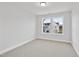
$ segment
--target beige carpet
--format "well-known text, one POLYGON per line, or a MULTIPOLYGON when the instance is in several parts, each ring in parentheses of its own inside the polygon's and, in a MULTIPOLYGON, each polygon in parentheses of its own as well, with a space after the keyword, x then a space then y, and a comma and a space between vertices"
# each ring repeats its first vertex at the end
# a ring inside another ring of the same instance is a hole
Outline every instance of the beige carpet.
POLYGON ((57 42, 49 40, 42 40, 39 39, 35 40, 31 41, 33 42, 29 42, 29 43, 17 48, 2 55, 0 56, 7 57, 77 57, 77 55, 71 45, 67 43, 57 42))

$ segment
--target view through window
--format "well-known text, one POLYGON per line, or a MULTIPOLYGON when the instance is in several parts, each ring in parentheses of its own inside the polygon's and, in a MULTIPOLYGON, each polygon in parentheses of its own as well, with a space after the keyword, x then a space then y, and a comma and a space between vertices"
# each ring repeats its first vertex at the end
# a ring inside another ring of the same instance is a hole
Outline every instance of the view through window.
POLYGON ((63 25, 64 17, 60 16, 58 17, 46 17, 42 18, 43 22, 43 26, 42 24, 43 28, 43 32, 46 33, 61 34, 63 34, 63 25))

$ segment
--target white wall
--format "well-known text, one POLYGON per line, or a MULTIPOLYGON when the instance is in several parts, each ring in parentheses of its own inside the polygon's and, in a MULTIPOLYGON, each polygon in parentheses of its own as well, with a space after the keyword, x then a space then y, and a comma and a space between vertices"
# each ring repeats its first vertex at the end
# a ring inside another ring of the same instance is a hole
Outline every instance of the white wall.
MULTIPOLYGON (((3 43, 2 44, 3 38, 3 21, 1 15, 0 18, 0 47, 1 47, 2 47, 3 43)), ((3 49, 1 48, 0 49, 3 49)))
POLYGON ((5 50, 13 46, 17 45, 21 43, 35 38, 35 15, 29 12, 24 10, 25 9, 20 8, 15 5, 10 3, 11 4, 5 3, 0 3, 0 52, 5 50))
POLYGON ((71 11, 67 11, 68 12, 53 13, 55 14, 51 13, 53 14, 40 15, 37 16, 37 21, 36 19, 37 27, 36 25, 37 28, 36 29, 37 33, 36 31, 36 36, 37 38, 46 39, 57 40, 57 41, 70 42, 71 40, 71 33, 72 35, 71 30, 72 26, 71 28, 72 24, 71 26, 71 11), (41 18, 45 16, 58 16, 56 15, 63 16, 64 16, 64 35, 55 35, 51 33, 52 34, 47 34, 42 32, 42 25, 41 18))
POLYGON ((72 9, 72 42, 73 40, 72 44, 76 51, 79 56, 79 7, 75 6, 77 7, 74 7, 73 11, 72 9))

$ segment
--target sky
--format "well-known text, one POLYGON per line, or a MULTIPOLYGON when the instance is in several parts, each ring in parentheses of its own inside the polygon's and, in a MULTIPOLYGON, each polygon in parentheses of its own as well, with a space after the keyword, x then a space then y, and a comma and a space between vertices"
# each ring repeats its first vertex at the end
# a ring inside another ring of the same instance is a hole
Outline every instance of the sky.
POLYGON ((63 17, 54 17, 51 19, 49 16, 49 18, 45 18, 44 23, 51 23, 51 20, 54 20, 52 21, 56 23, 57 22, 59 22, 60 26, 61 24, 62 26, 64 19, 63 17))

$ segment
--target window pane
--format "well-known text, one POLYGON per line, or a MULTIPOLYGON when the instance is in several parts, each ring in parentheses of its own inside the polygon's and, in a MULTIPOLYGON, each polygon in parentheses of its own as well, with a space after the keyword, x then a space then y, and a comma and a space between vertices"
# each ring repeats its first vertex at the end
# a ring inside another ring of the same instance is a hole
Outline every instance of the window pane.
POLYGON ((50 17, 46 18, 48 17, 42 19, 43 23, 42 27, 43 25, 43 32, 48 33, 58 34, 62 34, 63 32, 63 25, 64 17, 60 16, 58 17, 50 17))

